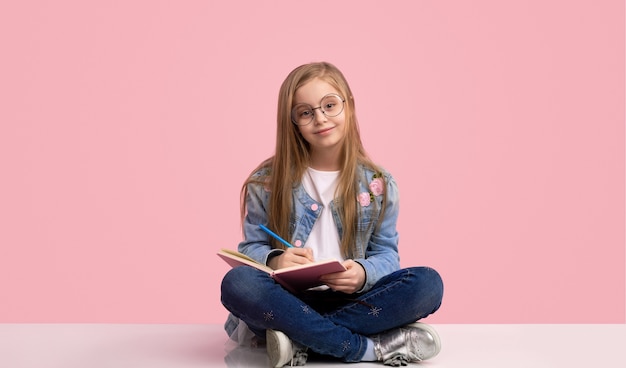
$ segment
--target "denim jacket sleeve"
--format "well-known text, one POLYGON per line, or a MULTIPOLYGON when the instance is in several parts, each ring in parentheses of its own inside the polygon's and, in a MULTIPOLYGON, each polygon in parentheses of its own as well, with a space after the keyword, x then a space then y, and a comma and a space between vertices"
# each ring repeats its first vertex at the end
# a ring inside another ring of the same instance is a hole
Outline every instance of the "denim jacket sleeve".
MULTIPOLYGON (((268 236, 259 228, 258 224, 267 224, 267 211, 266 207, 269 200, 269 190, 262 184, 252 183, 248 185, 248 194, 246 198, 246 212, 243 222, 243 226, 244 240, 238 244, 238 251, 254 259, 258 262, 266 265, 270 254, 279 254, 284 251, 272 248, 269 242, 268 236)), ((267 171, 263 169, 253 175, 253 179, 261 179, 267 175, 267 171)))
MULTIPOLYGON (((399 269, 400 269, 398 249, 398 245, 399 237, 396 226, 399 212, 399 195, 397 185, 391 174, 383 173, 386 184, 384 194, 386 197, 386 207, 383 216, 367 230, 369 234, 363 238, 367 243, 357 245, 357 254, 355 261, 361 264, 366 272, 366 282, 360 292, 364 292, 370 289, 383 277, 399 269), (361 250, 365 248, 364 252, 361 250)), ((367 179, 366 185, 371 182, 373 178, 371 173, 366 175, 367 179)), ((374 198, 378 205, 382 204, 382 196, 374 198)), ((368 191, 367 186, 362 189, 368 191)))

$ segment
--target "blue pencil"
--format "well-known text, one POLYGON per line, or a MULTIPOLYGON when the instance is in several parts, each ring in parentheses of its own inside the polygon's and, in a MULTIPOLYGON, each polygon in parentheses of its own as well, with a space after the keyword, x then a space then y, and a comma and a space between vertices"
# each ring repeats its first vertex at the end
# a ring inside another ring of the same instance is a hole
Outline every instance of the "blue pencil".
POLYGON ((283 239, 265 226, 261 224, 260 223, 259 227, 268 234, 273 237, 277 240, 284 244, 286 246, 290 248, 294 247, 293 246, 285 240, 283 239))

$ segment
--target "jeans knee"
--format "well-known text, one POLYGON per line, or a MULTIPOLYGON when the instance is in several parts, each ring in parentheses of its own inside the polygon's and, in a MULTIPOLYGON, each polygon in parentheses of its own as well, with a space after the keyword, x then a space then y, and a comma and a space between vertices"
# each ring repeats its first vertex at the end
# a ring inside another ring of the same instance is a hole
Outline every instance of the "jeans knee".
POLYGON ((275 289, 277 285, 269 275, 265 272, 249 266, 240 266, 233 268, 227 272, 222 281, 221 288, 221 300, 223 305, 228 309, 236 305, 249 309, 264 304, 267 300, 269 294, 275 289))
POLYGON ((245 295, 250 292, 249 287, 255 284, 251 281, 254 276, 255 268, 244 266, 238 266, 240 267, 235 267, 228 271, 222 279, 221 288, 222 301, 239 300, 241 295, 245 295))
POLYGON ((441 298, 443 295, 443 288, 444 290, 443 280, 440 274, 435 270, 433 268, 425 267, 427 271, 429 282, 433 287, 433 292, 441 298))
POLYGON ((419 303, 426 309, 432 310, 428 313, 430 314, 439 309, 443 298, 444 284, 441 276, 435 269, 428 267, 418 267, 414 270, 417 276, 417 287, 419 290, 418 294, 420 299, 419 303))

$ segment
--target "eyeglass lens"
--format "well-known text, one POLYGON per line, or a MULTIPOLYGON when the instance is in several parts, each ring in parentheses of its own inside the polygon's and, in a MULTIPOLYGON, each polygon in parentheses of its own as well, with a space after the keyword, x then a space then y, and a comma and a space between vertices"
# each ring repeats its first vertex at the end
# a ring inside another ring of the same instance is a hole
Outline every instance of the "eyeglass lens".
POLYGON ((319 108, 322 113, 328 117, 334 117, 340 114, 343 110, 344 106, 343 100, 337 95, 331 94, 325 96, 321 101, 319 107, 315 108, 307 104, 297 104, 292 110, 292 119, 295 124, 300 125, 306 125, 313 121, 314 117, 314 110, 319 108))

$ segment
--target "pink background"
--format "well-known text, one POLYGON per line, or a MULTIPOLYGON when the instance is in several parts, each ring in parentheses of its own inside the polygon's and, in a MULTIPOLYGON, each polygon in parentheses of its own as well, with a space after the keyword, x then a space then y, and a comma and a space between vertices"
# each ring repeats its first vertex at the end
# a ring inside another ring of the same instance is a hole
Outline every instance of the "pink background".
POLYGON ((228 266, 214 254, 221 247, 235 248, 241 237, 238 213, 240 185, 252 168, 273 152, 277 90, 287 73, 297 65, 316 60, 330 60, 344 71, 354 91, 364 141, 372 156, 395 175, 401 191, 400 244, 403 266, 429 265, 441 271, 447 287, 442 310, 428 320, 438 323, 625 323, 624 170, 624 1, 607 1, 376 1, 51 1, 2 1, 0 20, 0 322, 46 322, 221 323, 227 314, 219 302, 219 283, 228 266))

